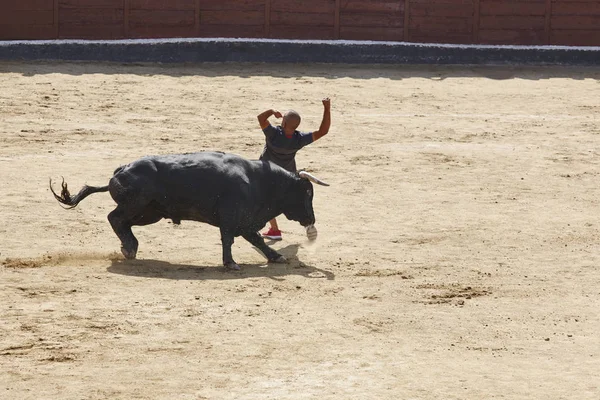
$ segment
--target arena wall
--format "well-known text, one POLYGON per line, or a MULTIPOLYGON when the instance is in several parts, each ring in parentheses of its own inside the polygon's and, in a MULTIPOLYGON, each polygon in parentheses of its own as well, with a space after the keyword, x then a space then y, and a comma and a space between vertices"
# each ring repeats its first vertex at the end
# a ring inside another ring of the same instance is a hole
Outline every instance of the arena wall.
POLYGON ((479 44, 600 46, 600 0, 302 0, 31 0, 0 0, 0 40, 168 38, 228 37, 233 38, 332 39, 479 44))

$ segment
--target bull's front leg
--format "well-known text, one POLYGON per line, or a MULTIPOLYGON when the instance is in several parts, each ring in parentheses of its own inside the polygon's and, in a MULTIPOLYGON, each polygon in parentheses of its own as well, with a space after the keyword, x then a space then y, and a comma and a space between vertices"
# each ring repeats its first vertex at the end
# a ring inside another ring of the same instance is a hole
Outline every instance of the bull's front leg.
POLYGON ((241 236, 262 252, 267 258, 271 262, 283 263, 287 261, 285 257, 274 250, 265 244, 264 240, 260 234, 256 232, 252 232, 250 233, 246 233, 241 236))
POLYGON ((233 232, 230 228, 226 227, 220 227, 222 246, 223 265, 227 268, 235 270, 240 270, 240 266, 233 260, 232 253, 232 246, 234 242, 234 236, 233 232))

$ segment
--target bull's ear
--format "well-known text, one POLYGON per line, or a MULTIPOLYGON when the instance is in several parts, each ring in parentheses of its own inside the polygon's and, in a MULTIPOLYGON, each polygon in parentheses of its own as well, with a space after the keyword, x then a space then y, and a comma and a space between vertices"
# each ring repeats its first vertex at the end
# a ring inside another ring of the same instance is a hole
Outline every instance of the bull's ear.
POLYGON ((312 182, 323 186, 330 186, 330 185, 321 180, 317 178, 311 174, 303 170, 302 170, 297 173, 300 178, 307 179, 312 182))

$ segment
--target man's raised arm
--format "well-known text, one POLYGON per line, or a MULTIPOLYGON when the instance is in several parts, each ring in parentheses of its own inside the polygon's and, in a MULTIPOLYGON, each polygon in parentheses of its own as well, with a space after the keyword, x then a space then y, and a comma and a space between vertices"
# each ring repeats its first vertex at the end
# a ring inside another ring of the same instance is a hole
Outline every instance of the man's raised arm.
POLYGON ((261 129, 263 129, 267 128, 270 124, 268 120, 269 117, 274 116, 277 118, 282 118, 282 116, 280 112, 272 109, 269 109, 258 115, 257 118, 259 122, 261 129))
POLYGON ((324 136, 328 133, 331 123, 330 107, 331 103, 329 97, 322 100, 324 108, 323 116, 322 121, 318 130, 313 132, 313 142, 324 136))

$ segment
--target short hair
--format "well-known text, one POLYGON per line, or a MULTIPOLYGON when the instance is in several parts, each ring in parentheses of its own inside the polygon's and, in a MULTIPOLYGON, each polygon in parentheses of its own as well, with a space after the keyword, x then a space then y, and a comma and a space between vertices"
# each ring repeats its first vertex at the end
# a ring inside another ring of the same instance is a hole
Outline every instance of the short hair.
POLYGON ((298 127, 301 121, 301 117, 300 117, 299 113, 294 110, 290 110, 285 113, 284 117, 286 121, 291 123, 294 128, 298 127))

